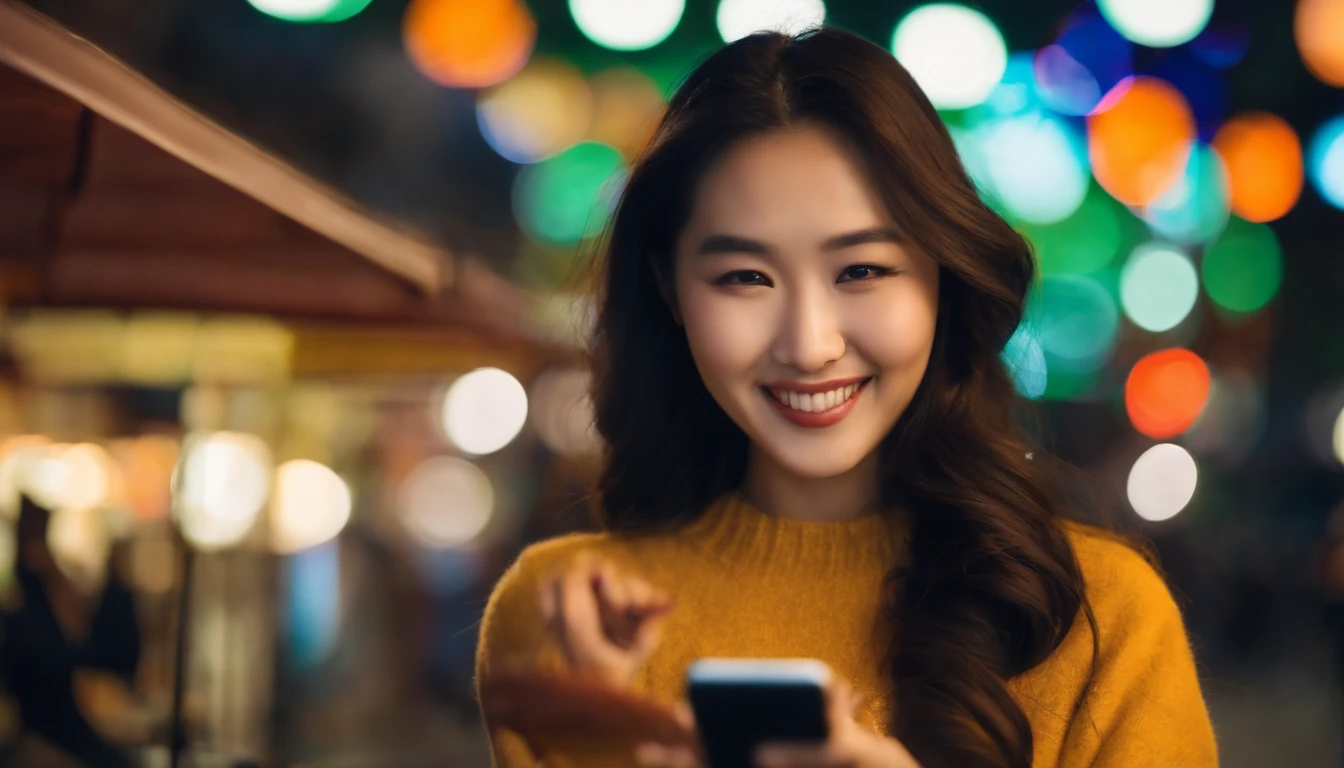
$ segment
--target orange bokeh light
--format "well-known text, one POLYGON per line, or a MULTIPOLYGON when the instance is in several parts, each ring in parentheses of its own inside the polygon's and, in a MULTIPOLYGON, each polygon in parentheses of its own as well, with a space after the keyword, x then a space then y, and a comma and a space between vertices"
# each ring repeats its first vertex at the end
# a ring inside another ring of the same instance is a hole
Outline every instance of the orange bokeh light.
POLYGON ((517 0, 412 0, 405 13, 403 27, 405 48, 418 69, 426 76, 438 83, 449 87, 480 88, 495 85, 514 75, 527 63, 535 43, 537 30, 535 21, 526 6, 517 0))
POLYGON ((1299 0, 1295 11, 1294 32, 1301 58, 1310 72, 1320 80, 1332 86, 1344 87, 1344 0, 1299 0))
POLYGON ((1228 173, 1231 211, 1244 219, 1254 222, 1267 222, 1281 217, 1295 205, 1301 194, 1304 170, 1301 144, 1294 130, 1279 116, 1255 111, 1232 118, 1217 133, 1212 144, 1224 162, 1228 173))
POLYGON ((1129 205, 1145 205, 1153 202, 1182 178, 1196 133, 1195 122, 1190 108, 1183 95, 1173 86, 1159 79, 1143 76, 1122 80, 1102 102, 1102 107, 1088 118, 1089 155, 1097 181, 1115 198, 1129 205))
POLYGON ((1191 427, 1206 405, 1210 390, 1210 374, 1206 364, 1197 354, 1184 349, 1169 349, 1150 354, 1139 360, 1131 371, 1125 386, 1125 406, 1132 423, 1139 432, 1155 439, 1166 439, 1177 436, 1191 427))

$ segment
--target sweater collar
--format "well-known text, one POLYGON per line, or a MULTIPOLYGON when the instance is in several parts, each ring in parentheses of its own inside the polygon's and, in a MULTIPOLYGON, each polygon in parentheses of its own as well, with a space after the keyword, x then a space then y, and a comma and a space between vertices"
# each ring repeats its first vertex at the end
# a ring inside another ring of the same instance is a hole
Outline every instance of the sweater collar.
POLYGON ((881 569, 885 571, 899 564, 905 553, 904 539, 900 529, 890 514, 873 513, 849 520, 830 522, 807 521, 777 517, 761 511, 735 490, 719 498, 681 532, 683 541, 715 560, 728 564, 770 569, 844 571, 881 569))

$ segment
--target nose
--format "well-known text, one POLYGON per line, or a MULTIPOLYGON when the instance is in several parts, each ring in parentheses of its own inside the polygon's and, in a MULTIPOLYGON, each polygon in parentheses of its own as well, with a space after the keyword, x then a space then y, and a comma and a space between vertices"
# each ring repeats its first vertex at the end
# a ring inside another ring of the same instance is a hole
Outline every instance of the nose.
POLYGON ((844 355, 846 343, 838 310, 822 291, 799 290, 790 296, 779 319, 772 352, 776 362, 806 373, 820 371, 844 355))

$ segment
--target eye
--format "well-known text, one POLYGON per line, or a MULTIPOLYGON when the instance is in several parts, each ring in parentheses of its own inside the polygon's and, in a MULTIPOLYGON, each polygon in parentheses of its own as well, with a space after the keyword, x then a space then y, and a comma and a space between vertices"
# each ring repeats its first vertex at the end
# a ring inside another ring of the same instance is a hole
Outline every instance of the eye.
POLYGON ((737 270, 726 274, 716 280, 714 284, 729 286, 752 286, 756 285, 769 286, 770 282, 767 277, 758 271, 752 270, 737 270))
POLYGON ((895 270, 873 265, 861 264, 847 267, 842 272, 837 282, 865 281, 874 279, 894 273, 895 270))

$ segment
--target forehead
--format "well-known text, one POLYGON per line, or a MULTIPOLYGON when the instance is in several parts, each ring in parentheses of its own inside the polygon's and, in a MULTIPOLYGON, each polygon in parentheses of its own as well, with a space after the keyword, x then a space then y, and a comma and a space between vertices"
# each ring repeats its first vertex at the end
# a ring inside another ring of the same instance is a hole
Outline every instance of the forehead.
POLYGON ((698 184, 687 229, 698 231, 727 231, 742 235, 828 234, 890 223, 890 218, 860 164, 860 158, 840 136, 825 128, 809 125, 750 137, 729 148, 706 172, 698 184))

